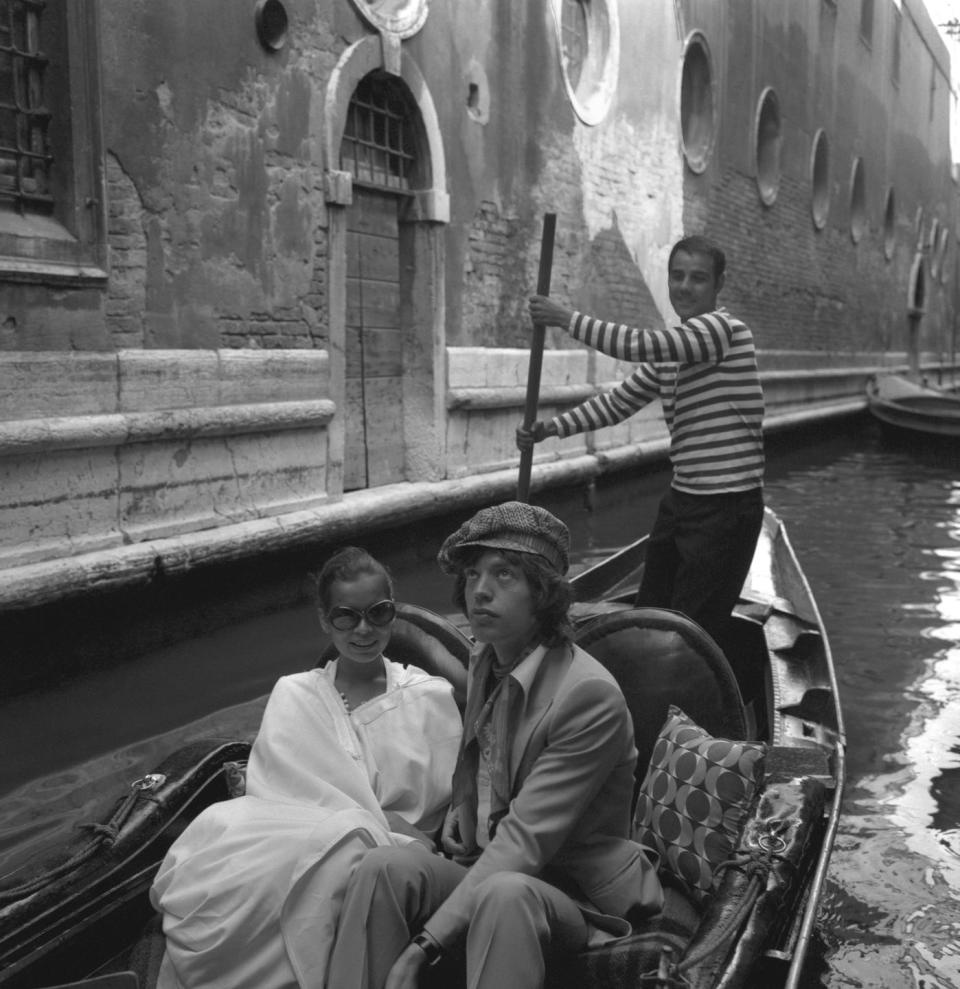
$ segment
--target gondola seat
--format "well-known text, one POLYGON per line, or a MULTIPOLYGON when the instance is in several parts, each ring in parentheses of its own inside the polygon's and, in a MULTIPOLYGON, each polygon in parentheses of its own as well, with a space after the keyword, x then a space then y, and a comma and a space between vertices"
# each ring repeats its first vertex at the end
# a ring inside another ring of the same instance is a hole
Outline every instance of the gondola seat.
MULTIPOLYGON (((576 642, 613 673, 625 695, 632 717, 639 756, 635 773, 638 790, 644 778, 651 753, 672 704, 680 707, 712 735, 738 739, 747 738, 748 720, 736 678, 721 650, 700 627, 679 613, 661 609, 639 608, 603 613, 578 629, 576 642)), ((691 941, 699 923, 700 909, 683 884, 661 869, 665 890, 665 906, 663 912, 635 927, 627 938, 581 952, 549 976, 548 989, 603 989, 610 986, 640 985, 643 974, 656 970, 664 952, 678 959, 691 941)))
POLYGON ((712 735, 734 739, 749 738, 748 717, 735 674, 720 648, 702 628, 678 612, 651 608, 632 608, 599 615, 578 629, 576 642, 613 674, 625 696, 633 720, 638 759, 636 772, 638 786, 642 782, 653 748, 671 705, 679 707, 694 721, 712 735))

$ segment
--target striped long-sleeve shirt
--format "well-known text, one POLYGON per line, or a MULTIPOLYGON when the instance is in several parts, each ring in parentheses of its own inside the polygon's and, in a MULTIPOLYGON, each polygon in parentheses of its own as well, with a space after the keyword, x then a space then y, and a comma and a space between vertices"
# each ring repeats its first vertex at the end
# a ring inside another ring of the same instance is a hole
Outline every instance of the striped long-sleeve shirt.
POLYGON ((673 488, 693 494, 715 494, 748 490, 762 485, 764 460, 762 429, 764 407, 752 334, 747 325, 721 309, 685 320, 680 326, 659 330, 638 329, 602 321, 574 312, 568 330, 575 338, 608 355, 641 365, 613 390, 594 397, 553 419, 561 437, 620 423, 659 397, 671 439, 670 457, 673 468, 673 488))

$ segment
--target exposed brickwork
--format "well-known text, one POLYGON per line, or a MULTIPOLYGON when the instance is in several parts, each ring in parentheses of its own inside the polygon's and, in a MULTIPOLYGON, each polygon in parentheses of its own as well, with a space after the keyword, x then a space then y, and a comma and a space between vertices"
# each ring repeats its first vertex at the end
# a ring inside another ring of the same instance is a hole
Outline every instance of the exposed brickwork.
POLYGON ((105 317, 112 342, 118 348, 137 348, 143 346, 144 336, 143 315, 145 307, 145 291, 147 256, 143 206, 134 184, 114 155, 109 154, 106 163, 106 176, 108 203, 108 251, 110 275, 105 310, 105 317))
POLYGON ((699 228, 722 244, 728 255, 728 275, 722 301, 751 325, 759 346, 766 349, 811 349, 835 356, 865 350, 903 349, 902 328, 896 324, 905 307, 900 295, 906 278, 900 254, 888 262, 883 254, 883 230, 871 225, 855 245, 846 226, 845 204, 833 202, 829 224, 818 231, 811 220, 809 185, 783 176, 775 203, 765 208, 760 202, 753 178, 729 169, 711 196, 709 221, 699 228))
POLYGON ((499 344, 521 346, 527 343, 517 328, 522 317, 518 301, 525 293, 525 272, 517 264, 519 238, 522 228, 515 216, 503 216, 497 204, 491 201, 482 201, 468 230, 463 285, 463 312, 464 336, 479 345, 492 346, 499 344))

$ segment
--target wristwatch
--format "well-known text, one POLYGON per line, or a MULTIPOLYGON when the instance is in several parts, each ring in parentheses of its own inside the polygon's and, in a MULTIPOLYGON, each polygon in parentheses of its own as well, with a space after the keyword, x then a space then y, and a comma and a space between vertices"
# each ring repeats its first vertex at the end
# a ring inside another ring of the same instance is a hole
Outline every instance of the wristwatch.
POLYGON ((441 946, 426 930, 423 930, 411 939, 410 943, 417 946, 424 952, 428 966, 433 966, 437 964, 443 956, 443 950, 441 946))

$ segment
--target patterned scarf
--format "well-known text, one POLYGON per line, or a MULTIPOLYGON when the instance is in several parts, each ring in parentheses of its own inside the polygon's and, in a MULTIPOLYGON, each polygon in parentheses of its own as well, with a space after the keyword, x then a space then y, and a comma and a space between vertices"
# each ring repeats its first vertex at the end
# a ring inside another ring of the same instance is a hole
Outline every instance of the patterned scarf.
POLYGON ((510 729, 514 709, 523 699, 523 690, 509 674, 537 647, 535 643, 522 652, 511 668, 497 669, 495 651, 489 645, 478 659, 464 716, 464 731, 453 779, 453 807, 466 803, 475 812, 477 805, 477 778, 482 748, 489 769, 491 796, 489 838, 493 838, 497 824, 508 808, 511 797, 510 766, 510 729))

